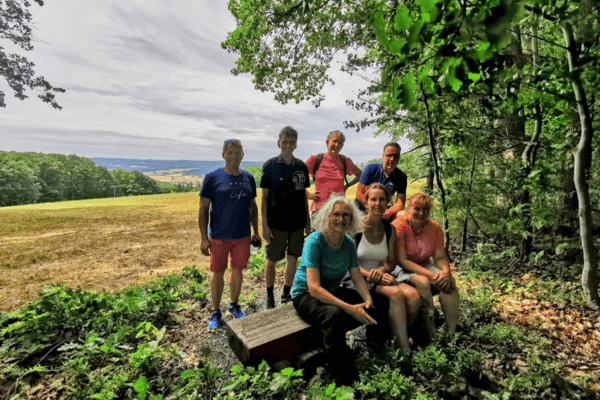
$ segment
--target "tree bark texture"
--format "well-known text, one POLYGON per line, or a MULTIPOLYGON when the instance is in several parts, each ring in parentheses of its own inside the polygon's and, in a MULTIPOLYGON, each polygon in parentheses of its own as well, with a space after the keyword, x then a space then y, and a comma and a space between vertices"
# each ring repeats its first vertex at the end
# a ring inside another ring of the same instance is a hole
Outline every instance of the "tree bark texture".
POLYGON ((577 193, 579 208, 578 212, 584 264, 581 280, 583 290, 587 300, 600 306, 600 299, 597 286, 598 282, 597 273, 598 269, 596 252, 592 234, 593 227, 592 222, 591 205, 588 181, 591 167, 593 130, 589 106, 579 73, 579 62, 576 42, 573 33, 572 26, 565 22, 561 26, 565 38, 569 70, 572 74, 571 81, 577 105, 581 128, 581 134, 574 159, 574 181, 577 193))
POLYGON ((430 146, 429 145, 437 184, 439 189, 442 203, 443 219, 443 224, 445 235, 445 243, 447 255, 449 256, 449 252, 448 250, 450 242, 449 224, 447 214, 447 206, 445 192, 441 177, 440 169, 438 161, 437 150, 435 142, 435 135, 431 121, 431 117, 426 93, 422 91, 425 106, 427 127, 430 146))

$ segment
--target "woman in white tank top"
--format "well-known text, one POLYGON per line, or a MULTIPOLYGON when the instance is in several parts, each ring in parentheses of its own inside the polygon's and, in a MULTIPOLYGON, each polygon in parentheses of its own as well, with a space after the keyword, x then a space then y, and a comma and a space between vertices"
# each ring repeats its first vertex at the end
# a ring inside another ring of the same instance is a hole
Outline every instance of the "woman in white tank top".
POLYGON ((420 298, 416 289, 406 284, 398 285, 391 273, 396 267, 397 261, 395 253, 395 231, 387 220, 382 219, 390 199, 390 195, 381 184, 376 183, 369 186, 365 193, 367 214, 363 219, 364 231, 355 236, 359 266, 362 274, 375 292, 387 298, 390 302, 389 317, 395 347, 408 351, 410 350, 407 331, 407 326, 413 322, 418 312, 420 304, 420 298))

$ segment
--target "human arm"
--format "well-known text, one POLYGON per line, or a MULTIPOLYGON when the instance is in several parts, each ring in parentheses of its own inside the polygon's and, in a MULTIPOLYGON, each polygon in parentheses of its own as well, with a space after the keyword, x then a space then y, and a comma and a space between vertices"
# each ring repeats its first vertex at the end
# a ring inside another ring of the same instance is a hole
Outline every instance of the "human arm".
POLYGON ((208 235, 208 228, 209 214, 211 199, 204 197, 200 197, 199 210, 199 226, 201 237, 201 251, 203 255, 209 256, 211 253, 211 246, 208 235))
POLYGON ((320 199, 320 194, 317 192, 312 193, 307 190, 306 191, 307 199, 309 199, 313 201, 319 201, 320 199))
POLYGON ((435 265, 441 270, 436 275, 435 279, 430 280, 433 286, 445 293, 451 293, 456 287, 454 280, 451 273, 449 262, 444 244, 444 237, 442 229, 440 228, 436 230, 436 249, 433 258, 435 265))
POLYGON ((359 182, 357 187, 356 196, 355 198, 365 207, 367 202, 366 197, 366 192, 367 186, 360 182, 359 182))
POLYGON ((255 198, 252 198, 251 201, 252 228, 253 233, 251 237, 251 240, 260 242, 261 238, 259 234, 258 215, 258 209, 255 198))
POLYGON ((356 167, 355 168, 354 178, 346 184, 344 184, 344 191, 345 191, 352 186, 359 182, 362 172, 362 171, 360 168, 356 167))
POLYGON ((268 225, 268 199, 269 189, 265 188, 261 188, 262 193, 261 204, 262 225, 262 229, 263 237, 265 241, 269 242, 273 239, 273 235, 268 225))
POLYGON ((404 210, 405 203, 406 199, 406 194, 398 194, 396 203, 389 208, 384 212, 383 217, 389 220, 390 220, 394 219, 395 215, 399 212, 404 210))
POLYGON ((307 191, 305 190, 304 194, 304 198, 306 217, 306 222, 304 230, 305 236, 309 235, 311 230, 311 224, 310 213, 309 211, 307 191))
MULTIPOLYGON (((358 273, 361 280, 367 290, 369 302, 353 305, 346 303, 322 287, 320 281, 320 272, 318 268, 310 267, 306 269, 307 273, 307 282, 310 294, 317 299, 324 303, 333 305, 339 308, 361 323, 368 325, 376 323, 376 321, 364 310, 372 304, 372 301, 365 282, 357 268, 353 268, 349 271, 356 286, 357 282, 352 271, 356 270, 354 274, 358 273)), ((366 300, 362 293, 359 290, 359 294, 366 300)))

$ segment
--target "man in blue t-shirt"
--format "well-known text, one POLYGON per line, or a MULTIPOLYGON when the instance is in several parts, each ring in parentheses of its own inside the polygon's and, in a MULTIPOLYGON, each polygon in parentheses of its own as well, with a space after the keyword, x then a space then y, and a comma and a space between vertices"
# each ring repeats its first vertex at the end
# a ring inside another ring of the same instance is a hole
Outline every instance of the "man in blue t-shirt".
POLYGON ((381 183, 392 196, 396 193, 396 203, 387 209, 383 217, 391 221, 403 210, 406 199, 407 179, 407 175, 397 167, 400 157, 401 148, 399 144, 395 142, 390 142, 384 145, 383 158, 383 163, 368 164, 362 173, 356 192, 355 204, 359 210, 364 214, 366 213, 366 199, 365 195, 368 185, 375 183, 381 183))
POLYGON ((297 131, 290 127, 284 127, 279 134, 278 145, 281 150, 280 155, 270 159, 264 163, 260 185, 262 192, 262 219, 263 237, 267 242, 266 251, 265 277, 267 292, 266 309, 275 308, 274 289, 276 263, 286 257, 286 264, 284 272, 284 285, 280 303, 284 304, 291 301, 290 293, 296 271, 298 257, 302 255, 304 240, 304 234, 310 233, 310 221, 306 188, 310 187, 308 168, 304 162, 294 157, 292 152, 296 149, 298 135, 297 131))
POLYGON ((223 145, 223 157, 226 163, 225 167, 215 170, 205 176, 200 193, 199 225, 201 236, 201 253, 210 257, 210 270, 212 274, 210 282, 212 309, 208 329, 212 330, 221 327, 221 316, 220 304, 224 285, 224 273, 227 267, 228 255, 231 259, 231 268, 230 287, 231 301, 228 305, 228 312, 235 318, 243 318, 245 314, 237 302, 241 291, 243 279, 243 270, 247 267, 251 242, 260 245, 261 240, 258 231, 258 209, 256 203, 256 185, 253 175, 239 168, 243 157, 242 143, 237 139, 227 139, 223 145), (254 233, 250 236, 250 225, 254 233))

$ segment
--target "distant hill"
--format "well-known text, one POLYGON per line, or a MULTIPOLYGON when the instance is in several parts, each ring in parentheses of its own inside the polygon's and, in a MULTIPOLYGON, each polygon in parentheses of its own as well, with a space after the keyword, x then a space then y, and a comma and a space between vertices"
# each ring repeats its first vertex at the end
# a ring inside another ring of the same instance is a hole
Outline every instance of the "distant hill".
MULTIPOLYGON (((214 161, 171 160, 137 159, 113 158, 106 158, 98 157, 90 159, 97 165, 104 166, 109 170, 120 169, 130 172, 135 170, 146 173, 176 169, 189 169, 183 174, 190 175, 203 176, 216 169, 224 166, 224 160, 214 161)), ((255 161, 242 161, 241 168, 243 169, 250 165, 255 165, 262 167, 263 162, 255 161)))

